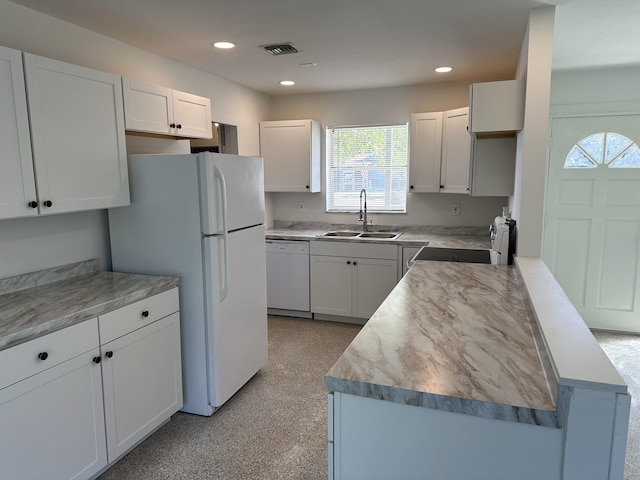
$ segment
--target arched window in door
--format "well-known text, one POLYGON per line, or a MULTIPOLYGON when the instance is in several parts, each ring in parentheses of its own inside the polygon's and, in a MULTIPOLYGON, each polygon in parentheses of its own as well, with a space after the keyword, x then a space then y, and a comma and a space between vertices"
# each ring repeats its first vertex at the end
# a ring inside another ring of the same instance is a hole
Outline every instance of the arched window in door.
POLYGON ((625 136, 611 132, 600 132, 584 138, 574 145, 565 159, 564 168, 595 168, 599 167, 622 168, 640 168, 640 150, 636 144, 625 136))

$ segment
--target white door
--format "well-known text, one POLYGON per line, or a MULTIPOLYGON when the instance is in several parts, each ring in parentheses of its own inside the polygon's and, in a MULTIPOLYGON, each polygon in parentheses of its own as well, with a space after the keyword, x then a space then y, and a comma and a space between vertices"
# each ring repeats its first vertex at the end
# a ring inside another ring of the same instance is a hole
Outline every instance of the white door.
POLYGON ((211 114, 210 99, 187 93, 174 90, 172 91, 173 103, 173 120, 176 126, 172 133, 182 136, 211 139, 212 135, 211 124, 211 114))
POLYGON ((552 140, 547 191, 543 245, 543 258, 589 327, 634 332, 640 332, 640 282, 638 277, 640 257, 640 151, 637 145, 640 141, 640 115, 618 115, 596 117, 560 118, 552 120, 552 140))
POLYGON ((410 192, 414 193, 423 192, 440 192, 443 118, 443 112, 431 112, 427 113, 411 114, 410 129, 410 155, 409 174, 410 192))
POLYGON ((469 108, 465 107, 444 112, 443 117, 442 152, 440 190, 444 193, 469 193, 469 183, 471 143, 471 137, 468 131, 469 108))
POLYGON ((267 363, 267 347, 266 258, 264 243, 264 226, 257 226, 228 234, 226 240, 222 237, 207 237, 203 240, 206 260, 208 266, 206 286, 207 290, 206 309, 207 342, 209 347, 210 401, 214 407, 220 407, 267 363))

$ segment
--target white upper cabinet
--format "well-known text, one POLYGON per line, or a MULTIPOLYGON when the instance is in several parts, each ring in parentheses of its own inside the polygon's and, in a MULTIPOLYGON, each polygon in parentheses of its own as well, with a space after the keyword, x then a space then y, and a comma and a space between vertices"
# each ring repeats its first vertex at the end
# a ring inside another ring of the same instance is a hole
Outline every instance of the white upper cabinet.
POLYGON ((443 117, 442 154, 440 185, 440 191, 444 193, 461 193, 465 194, 469 192, 469 187, 471 140, 468 130, 469 107, 458 108, 444 112, 443 117))
POLYGON ((411 114, 410 129, 410 157, 409 180, 409 191, 413 193, 430 192, 440 192, 440 176, 442 144, 443 112, 438 112, 411 114))
POLYGON ((211 139, 212 135, 211 126, 211 110, 210 99, 160 86, 134 80, 123 78, 122 84, 125 112, 125 126, 127 130, 168 135, 180 137, 211 139))
POLYGON ((314 193, 320 191, 320 124, 313 120, 296 120, 292 121, 268 121, 260 123, 260 149, 264 162, 265 192, 309 192, 314 193))
POLYGON ((523 127, 524 116, 525 80, 508 80, 495 82, 475 83, 470 86, 470 132, 474 134, 508 132, 520 131, 523 127))
POLYGON ((433 112, 412 114, 410 125, 410 172, 409 189, 410 193, 432 192, 455 193, 467 193, 469 187, 470 137, 467 130, 468 122, 468 107, 441 112, 433 112))
POLYGON ((0 143, 2 150, 0 157, 0 218, 8 218, 29 216, 38 214, 30 141, 22 59, 21 51, 0 47, 0 143))
POLYGON ((36 182, 38 195, 38 208, 40 214, 58 213, 107 208, 128 205, 129 197, 121 84, 118 76, 30 54, 24 52, 24 65, 36 182))

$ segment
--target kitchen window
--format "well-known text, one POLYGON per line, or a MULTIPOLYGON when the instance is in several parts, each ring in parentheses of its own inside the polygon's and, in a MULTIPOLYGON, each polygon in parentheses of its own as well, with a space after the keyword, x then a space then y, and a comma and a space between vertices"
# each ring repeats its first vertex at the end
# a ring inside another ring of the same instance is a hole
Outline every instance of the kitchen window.
POLYGON ((357 212, 360 207, 360 191, 366 189, 368 210, 372 212, 406 212, 407 161, 408 155, 408 124, 399 125, 382 125, 331 127, 327 128, 327 169, 327 187, 326 212, 357 212))

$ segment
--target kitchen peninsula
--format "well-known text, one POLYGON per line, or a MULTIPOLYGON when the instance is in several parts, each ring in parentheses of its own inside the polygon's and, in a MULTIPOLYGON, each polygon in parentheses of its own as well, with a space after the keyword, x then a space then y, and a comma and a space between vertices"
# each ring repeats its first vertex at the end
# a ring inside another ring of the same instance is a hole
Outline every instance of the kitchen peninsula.
POLYGON ((329 393, 329 478, 478 479, 584 480, 622 479, 630 401, 626 385, 540 259, 519 258, 516 266, 504 266, 418 261, 394 289, 325 377, 325 386, 329 393))

